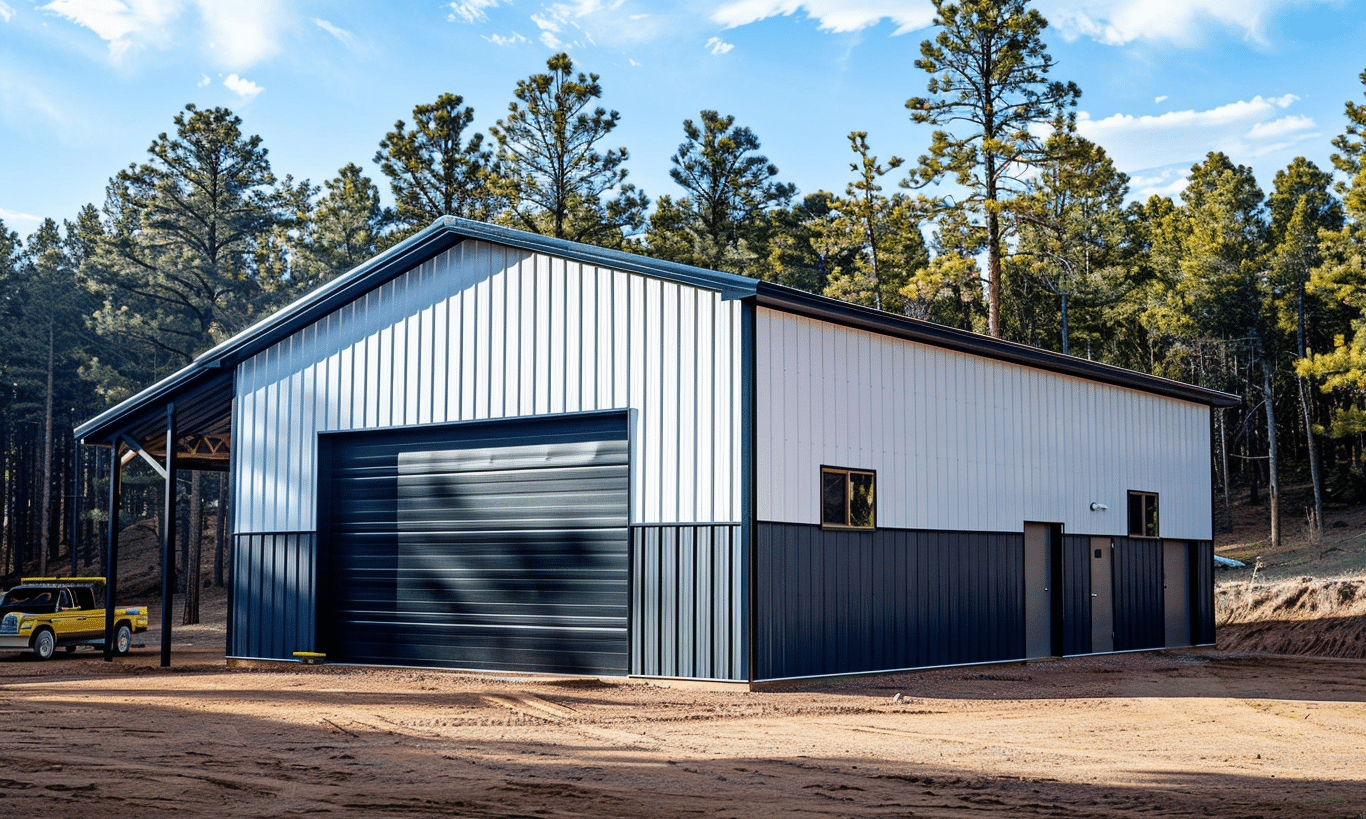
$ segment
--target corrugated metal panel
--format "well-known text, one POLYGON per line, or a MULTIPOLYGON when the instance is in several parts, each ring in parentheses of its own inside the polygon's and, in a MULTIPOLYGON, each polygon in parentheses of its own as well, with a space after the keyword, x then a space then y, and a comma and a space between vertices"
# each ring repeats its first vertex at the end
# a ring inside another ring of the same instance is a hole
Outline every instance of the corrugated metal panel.
POLYGON ((625 412, 329 435, 323 443, 326 478, 324 549, 325 631, 318 640, 330 657, 357 662, 564 673, 625 674, 627 670, 629 452, 625 412))
POLYGON ((726 680, 743 680, 746 639, 735 630, 743 554, 740 525, 701 526, 633 526, 633 561, 631 673, 635 675, 726 680))
POLYGON ((1091 653, 1092 619, 1091 594, 1091 537, 1064 535, 1063 540, 1062 557, 1063 653, 1067 655, 1091 653))
POLYGON ((229 656, 271 659, 290 659, 295 651, 315 651, 315 564, 316 538, 313 533, 285 532, 235 536, 233 545, 232 641, 228 649, 229 656))
POLYGON ((1058 521, 1071 533, 1127 536, 1126 492, 1135 489, 1159 492, 1164 537, 1209 539, 1209 410, 1204 406, 938 348, 767 309, 757 309, 757 517, 762 520, 817 524, 819 466, 829 464, 878 470, 879 524, 897 528, 1013 532, 1026 520, 1058 521), (1091 511, 1092 501, 1108 504, 1108 512, 1091 511))
POLYGON ((866 532, 824 530, 815 526, 760 522, 757 534, 757 585, 756 680, 1017 659, 1024 655, 1023 542, 1020 534, 915 531, 882 529, 866 532))
POLYGON ((633 472, 633 523, 729 522, 740 518, 738 455, 740 391, 739 344, 740 301, 723 301, 717 292, 469 240, 370 292, 239 365, 234 447, 241 455, 237 475, 235 525, 238 533, 316 529, 316 433, 535 415, 572 410, 639 409, 641 429, 633 472))
POLYGON ((1163 647, 1165 635, 1163 580, 1163 541, 1131 538, 1116 538, 1114 553, 1115 650, 1120 651, 1163 647))

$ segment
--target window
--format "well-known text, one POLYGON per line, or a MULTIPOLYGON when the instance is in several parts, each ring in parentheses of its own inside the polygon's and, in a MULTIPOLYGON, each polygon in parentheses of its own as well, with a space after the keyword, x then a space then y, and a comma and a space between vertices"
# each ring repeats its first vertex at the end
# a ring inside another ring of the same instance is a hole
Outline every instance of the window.
POLYGON ((862 528, 875 528, 875 473, 868 471, 822 467, 821 474, 821 485, 822 525, 829 527, 862 528))
POLYGON ((1128 495, 1128 512, 1129 524, 1128 528, 1130 536, 1155 538, 1159 536, 1158 517, 1158 497, 1157 493, 1135 492, 1130 491, 1128 495))

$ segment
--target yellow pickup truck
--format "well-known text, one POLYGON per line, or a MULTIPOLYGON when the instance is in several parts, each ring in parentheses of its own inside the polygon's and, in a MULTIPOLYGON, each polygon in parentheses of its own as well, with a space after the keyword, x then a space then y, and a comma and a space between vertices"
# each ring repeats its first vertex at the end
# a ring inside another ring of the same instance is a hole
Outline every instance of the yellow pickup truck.
MULTIPOLYGON (((70 578, 38 577, 21 579, 21 583, 8 591, 0 600, 0 649, 30 650, 40 659, 49 659, 60 646, 73 653, 79 645, 104 646, 106 617, 104 605, 105 577, 70 578)), ((115 607, 114 654, 125 655, 131 646, 133 634, 146 631, 148 627, 148 609, 141 607, 115 607)))

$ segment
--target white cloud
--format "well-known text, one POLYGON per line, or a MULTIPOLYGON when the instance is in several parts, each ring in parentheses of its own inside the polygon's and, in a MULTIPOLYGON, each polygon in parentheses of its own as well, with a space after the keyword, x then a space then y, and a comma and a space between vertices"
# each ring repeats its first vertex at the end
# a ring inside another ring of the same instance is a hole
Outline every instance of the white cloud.
POLYGON ((354 34, 333 24, 329 21, 318 18, 313 18, 312 21, 316 26, 332 36, 348 48, 352 48, 355 44, 355 38, 354 34))
POLYGON ((553 17, 545 14, 537 14, 530 17, 532 22, 544 31, 553 32, 561 31, 560 22, 553 17))
POLYGON ((730 29, 778 16, 789 16, 799 11, 805 11, 806 15, 817 22, 820 29, 834 33, 853 32, 876 25, 886 18, 897 26, 893 34, 898 35, 928 27, 934 19, 934 9, 928 0, 909 2, 902 0, 734 0, 722 4, 711 16, 712 20, 730 29))
POLYGON ((1163 102, 1169 98, 1168 95, 1161 95, 1154 98, 1154 103, 1159 104, 1163 102))
POLYGON ((1296 103, 1299 98, 1291 93, 1280 97, 1265 98, 1260 96, 1202 111, 1188 110, 1141 116, 1117 114, 1098 120, 1085 111, 1078 115, 1078 132, 1104 147, 1120 169, 1128 172, 1199 161, 1211 150, 1225 152, 1236 161, 1243 161, 1291 146, 1317 135, 1312 131, 1317 127, 1312 119, 1298 115, 1281 115, 1281 111, 1296 103))
POLYGON ((1154 169, 1142 174, 1136 174, 1130 178, 1130 190, 1137 199, 1144 200, 1152 196, 1160 196, 1173 198, 1179 195, 1189 184, 1189 165, 1181 165, 1173 167, 1154 169))
POLYGON ((726 42, 717 37, 711 37, 704 45, 705 48, 709 49, 711 54, 715 55, 728 53, 734 48, 734 44, 726 42))
POLYGON ((530 42, 526 37, 517 32, 513 31, 510 36, 504 36, 496 34, 482 36, 483 39, 498 46, 507 47, 511 47, 521 43, 530 42))
POLYGON ((250 100, 262 92, 264 88, 251 81, 241 77, 236 74, 230 74, 223 82, 225 87, 237 94, 245 100, 250 100))
POLYGON ((1161 40, 1183 45, 1195 45, 1214 25, 1229 29, 1254 42, 1266 42, 1266 23, 1279 12, 1304 5, 1304 0, 1040 0, 1040 11, 1068 37, 1084 36, 1105 44, 1120 45, 1137 40, 1161 40))
POLYGON ((574 0, 570 2, 545 2, 536 13, 530 15, 530 20, 541 30, 540 41, 548 47, 562 50, 597 44, 593 32, 598 32, 614 43, 635 43, 651 41, 667 30, 670 23, 666 17, 651 14, 629 13, 623 8, 627 0, 574 0))
POLYGON ((4 2, 0 1, 0 17, 7 23, 11 20, 15 13, 14 9, 4 2))
POLYGON ((210 85, 212 81, 208 75, 201 74, 201 80, 197 83, 197 87, 202 88, 210 85))
POLYGON ((0 208, 0 220, 3 220, 8 228, 13 228, 18 224, 28 224, 35 227, 42 221, 42 217, 3 208, 0 208))
POLYGON ((1261 122, 1254 125, 1249 129, 1248 136, 1255 139, 1277 139, 1291 136, 1298 132, 1309 130, 1316 127, 1316 123, 1308 117, 1300 115, 1291 115, 1267 122, 1261 122))
POLYGON ((453 22, 473 23, 487 21, 486 10, 496 7, 500 4, 500 0, 466 0, 466 2, 449 2, 450 13, 447 19, 453 22))
POLYGON ((220 62, 227 67, 245 67, 271 57, 280 50, 279 34, 288 21, 280 0, 135 0, 52 0, 42 9, 88 29, 107 43, 110 56, 116 62, 130 58, 137 51, 150 48, 165 50, 198 40, 217 53, 220 62))
MULTIPOLYGON (((1196 45, 1213 26, 1229 29, 1254 42, 1265 42, 1267 23, 1279 13, 1312 2, 1334 3, 1340 0, 1039 0, 1040 11, 1066 38, 1087 37, 1106 44, 1119 45, 1142 39, 1168 41, 1181 45, 1196 45)), ((770 18, 803 12, 823 30, 835 33, 859 31, 887 20, 897 26, 894 35, 925 29, 933 22, 934 10, 930 0, 723 0, 710 19, 731 29, 770 18)))
POLYGON ((641 67, 641 63, 638 62, 631 58, 628 58, 628 63, 633 67, 641 67))

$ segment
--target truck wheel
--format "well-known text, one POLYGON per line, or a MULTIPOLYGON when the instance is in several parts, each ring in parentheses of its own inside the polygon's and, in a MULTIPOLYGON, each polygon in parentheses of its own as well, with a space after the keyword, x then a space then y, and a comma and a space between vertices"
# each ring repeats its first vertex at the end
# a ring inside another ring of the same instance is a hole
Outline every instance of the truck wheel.
POLYGON ((51 658, 55 652, 56 644, 55 635, 51 630, 43 629, 35 634, 32 641, 32 650, 39 660, 47 660, 51 658))
POLYGON ((130 649, 132 633, 130 627, 125 623, 120 623, 116 629, 114 640, 114 653, 120 656, 127 655, 130 649))

